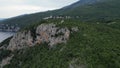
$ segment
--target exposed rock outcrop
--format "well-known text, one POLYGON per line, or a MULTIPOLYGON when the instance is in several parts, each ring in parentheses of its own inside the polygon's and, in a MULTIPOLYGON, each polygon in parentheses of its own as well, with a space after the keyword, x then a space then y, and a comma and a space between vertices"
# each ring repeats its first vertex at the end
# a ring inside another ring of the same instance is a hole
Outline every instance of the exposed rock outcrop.
POLYGON ((77 32, 79 30, 78 27, 74 27, 70 29, 74 32, 77 32))
POLYGON ((59 43, 66 43, 67 39, 68 40, 70 33, 70 31, 66 28, 60 28, 55 26, 57 25, 53 24, 51 24, 45 25, 47 24, 43 24, 39 26, 38 26, 36 30, 37 36, 37 42, 39 43, 43 42, 47 42, 49 46, 50 45, 51 46, 55 45, 59 43))
MULTIPOLYGON (((54 24, 43 24, 39 25, 38 27, 36 27, 35 31, 31 30, 26 31, 28 30, 26 30, 21 32, 16 33, 12 38, 10 41, 8 47, 7 45, 7 50, 13 51, 18 50, 29 47, 35 46, 37 44, 47 43, 49 47, 53 47, 53 46, 58 44, 61 43, 66 43, 69 38, 70 34, 70 33, 75 32, 79 31, 78 30, 78 27, 74 27, 69 30, 67 27, 61 28, 62 27, 58 27, 54 24)), ((10 63, 10 61, 14 56, 15 55, 10 55, 12 56, 9 56, 5 58, 1 61, 0 66, 1 68, 6 65, 10 63)), ((6 47, 0 47, 0 49, 6 49, 6 47)), ((62 48, 60 51, 61 51, 64 49, 62 48)), ((71 63, 70 66, 71 67, 72 67, 71 63)))
POLYGON ((31 32, 29 30, 28 32, 26 31, 22 32, 19 32, 13 36, 14 37, 10 40, 9 47, 8 45, 7 49, 13 51, 14 50, 18 50, 29 46, 33 46, 32 40, 33 42, 33 37, 31 36, 31 32))
POLYGON ((86 68, 86 66, 83 64, 82 63, 80 64, 80 62, 78 61, 78 59, 72 59, 72 61, 69 63, 69 68, 86 68), (79 63, 79 64, 78 64, 79 63))
POLYGON ((32 33, 31 31, 27 31, 19 32, 13 36, 14 37, 10 40, 9 47, 8 45, 7 49, 12 51, 22 49, 28 47, 34 46, 35 44, 48 43, 48 44, 51 48, 52 46, 57 44, 60 43, 66 43, 69 38, 70 32, 70 30, 69 29, 65 27, 65 28, 56 27, 56 25, 54 24, 43 24, 39 25, 36 29, 35 33, 32 34, 35 34, 35 37, 34 37, 31 35, 32 33))
POLYGON ((0 68, 4 68, 2 67, 10 63, 10 61, 13 57, 15 55, 11 55, 11 56, 4 59, 2 61, 0 64, 0 68))

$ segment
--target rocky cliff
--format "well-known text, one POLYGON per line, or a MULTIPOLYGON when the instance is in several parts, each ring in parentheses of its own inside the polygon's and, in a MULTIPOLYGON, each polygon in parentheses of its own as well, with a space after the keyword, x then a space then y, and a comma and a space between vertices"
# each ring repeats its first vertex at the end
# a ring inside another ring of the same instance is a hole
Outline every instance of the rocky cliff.
POLYGON ((36 29, 36 30, 34 34, 33 32, 34 36, 33 38, 32 33, 31 31, 27 31, 19 32, 13 36, 14 37, 10 40, 9 47, 8 45, 7 49, 12 51, 22 49, 24 48, 33 46, 37 44, 48 43, 48 46, 52 47, 52 46, 57 44, 60 43, 66 43, 69 38, 70 34, 70 30, 66 27, 64 28, 56 27, 56 25, 54 24, 43 24, 39 25, 36 29))
MULTIPOLYGON (((67 41, 68 39, 69 41, 70 34, 71 32, 75 32, 79 30, 77 29, 79 28, 75 27, 69 29, 66 27, 61 28, 63 27, 58 27, 54 24, 52 23, 50 24, 42 24, 36 27, 34 31, 30 30, 26 30, 16 33, 11 39, 8 45, 9 46, 7 46, 0 49, 7 50, 13 52, 16 50, 24 49, 30 47, 31 47, 45 43, 47 43, 49 48, 51 48, 55 45, 62 43, 66 43, 67 41)), ((8 56, 1 61, 0 62, 0 66, 1 68, 5 65, 9 64, 11 59, 12 59, 13 56, 14 58, 14 54, 11 53, 10 55, 12 56, 8 56)))

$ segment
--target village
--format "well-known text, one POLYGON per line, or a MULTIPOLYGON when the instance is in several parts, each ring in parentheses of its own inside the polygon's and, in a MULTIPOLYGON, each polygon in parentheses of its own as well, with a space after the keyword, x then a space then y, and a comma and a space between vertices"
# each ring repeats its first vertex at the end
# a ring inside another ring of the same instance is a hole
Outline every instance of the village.
MULTIPOLYGON (((18 24, 13 25, 7 24, 1 24, 0 27, 0 31, 3 32, 16 32, 20 30, 20 26, 19 28, 18 24)), ((42 20, 55 19, 63 19, 61 22, 64 22, 64 19, 76 19, 80 18, 80 16, 61 16, 63 15, 53 16, 51 15, 47 17, 42 18, 44 19, 42 20)))
POLYGON ((0 31, 3 32, 16 32, 20 30, 20 26, 19 28, 17 24, 13 25, 5 24, 1 24, 0 27, 0 31))
POLYGON ((77 19, 81 17, 79 16, 61 16, 63 15, 53 16, 51 15, 47 17, 42 18, 44 19, 42 20, 53 19, 77 19))

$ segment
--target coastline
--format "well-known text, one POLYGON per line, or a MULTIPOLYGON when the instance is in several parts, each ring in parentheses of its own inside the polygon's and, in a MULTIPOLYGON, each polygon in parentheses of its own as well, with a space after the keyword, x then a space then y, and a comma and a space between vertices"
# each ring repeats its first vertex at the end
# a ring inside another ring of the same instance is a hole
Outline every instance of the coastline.
POLYGON ((0 43, 4 41, 6 39, 14 35, 16 33, 14 32, 8 32, 0 31, 0 43))

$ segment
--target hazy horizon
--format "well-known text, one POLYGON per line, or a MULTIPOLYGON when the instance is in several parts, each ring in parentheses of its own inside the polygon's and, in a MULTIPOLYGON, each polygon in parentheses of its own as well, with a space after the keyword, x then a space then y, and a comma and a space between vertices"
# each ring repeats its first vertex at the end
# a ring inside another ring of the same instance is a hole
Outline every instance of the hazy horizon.
POLYGON ((46 11, 51 10, 58 9, 71 4, 79 0, 58 0, 60 1, 56 0, 39 0, 41 1, 37 0, 0 0, 0 18, 8 18, 20 15, 33 13, 38 12, 46 11))

